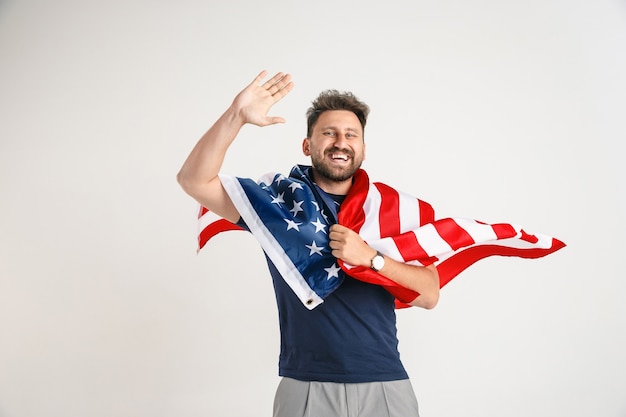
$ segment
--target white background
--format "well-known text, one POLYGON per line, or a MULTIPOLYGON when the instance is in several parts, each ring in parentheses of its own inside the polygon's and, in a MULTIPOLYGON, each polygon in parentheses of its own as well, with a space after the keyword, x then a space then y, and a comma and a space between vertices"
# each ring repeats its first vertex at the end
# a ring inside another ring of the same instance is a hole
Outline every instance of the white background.
POLYGON ((313 1, 84 1, 4 0, 0 6, 0 417, 269 416, 277 380, 278 330, 273 290, 260 250, 250 235, 234 232, 216 237, 200 255, 195 254, 196 204, 178 188, 174 177, 192 146, 244 86, 261 70, 292 72, 297 87, 271 113, 285 117, 288 124, 264 128, 246 127, 230 150, 223 172, 256 178, 269 171, 287 172, 293 164, 307 162, 299 148, 305 133, 305 109, 323 88, 351 90, 373 108, 366 133, 369 176, 431 202, 441 214, 522 224, 529 231, 557 236, 569 246, 540 260, 496 258, 480 262, 443 288, 439 306, 431 311, 413 309, 398 311, 401 355, 412 378, 423 417, 626 416, 626 312, 624 275, 626 198, 623 142, 626 136, 626 3, 622 0, 513 0, 313 1))

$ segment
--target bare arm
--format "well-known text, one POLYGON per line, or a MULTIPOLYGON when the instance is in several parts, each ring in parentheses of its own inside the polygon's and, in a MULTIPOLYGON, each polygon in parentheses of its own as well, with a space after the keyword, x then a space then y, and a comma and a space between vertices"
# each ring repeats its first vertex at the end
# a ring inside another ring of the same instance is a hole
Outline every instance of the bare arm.
POLYGON ((268 72, 262 71, 248 86, 237 95, 228 109, 202 137, 195 146, 186 160, 178 174, 177 179, 182 188, 191 196, 205 207, 226 219, 235 222, 239 220, 239 215, 230 198, 224 189, 218 176, 227 151, 242 127, 247 123, 259 126, 264 126, 285 122, 284 118, 267 116, 269 109, 291 91, 293 85, 290 74, 278 73, 265 83, 260 84, 268 72))
MULTIPOLYGON (((384 256, 385 260, 384 266, 378 273, 405 287, 421 294, 409 304, 431 310, 435 307, 439 298, 439 276, 436 268, 432 265, 425 267, 405 264, 384 256)), ((377 251, 370 247, 357 233, 342 225, 336 224, 330 227, 330 244, 334 256, 352 265, 370 267, 372 258, 376 255, 377 251)))

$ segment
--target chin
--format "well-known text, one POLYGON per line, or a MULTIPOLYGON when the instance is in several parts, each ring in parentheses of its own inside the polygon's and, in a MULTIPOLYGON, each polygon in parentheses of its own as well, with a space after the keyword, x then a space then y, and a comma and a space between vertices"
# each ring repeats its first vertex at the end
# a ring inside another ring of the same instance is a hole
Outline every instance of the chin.
POLYGON ((353 169, 352 167, 344 169, 330 169, 327 167, 323 167, 320 169, 316 167, 316 174, 328 180, 338 182, 342 182, 348 180, 353 176, 357 169, 353 169))

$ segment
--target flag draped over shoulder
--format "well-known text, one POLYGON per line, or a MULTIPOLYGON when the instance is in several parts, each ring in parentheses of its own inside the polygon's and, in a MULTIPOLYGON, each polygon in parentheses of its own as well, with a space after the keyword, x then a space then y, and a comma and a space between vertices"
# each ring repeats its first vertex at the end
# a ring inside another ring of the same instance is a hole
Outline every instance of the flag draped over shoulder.
MULTIPOLYGON (((354 182, 335 219, 305 172, 309 167, 299 165, 293 168, 289 177, 279 174, 266 175, 257 182, 249 179, 220 175, 221 181, 245 223, 288 284, 305 306, 311 309, 323 302, 324 298, 340 285, 347 274, 356 279, 383 286, 395 297, 397 307, 405 307, 420 294, 397 284, 368 267, 348 265, 333 257, 329 245, 328 230, 331 224, 337 222, 355 231, 373 248, 398 261, 423 266, 434 264, 438 269, 441 288, 468 267, 479 260, 491 256, 511 256, 523 258, 538 258, 554 252, 565 246, 563 242, 548 236, 528 233, 518 226, 506 223, 490 224, 464 218, 452 218, 436 219, 434 211, 430 204, 380 183, 372 183, 362 168, 355 173, 354 182)), ((218 232, 242 228, 202 208, 199 217, 198 251, 218 232)))

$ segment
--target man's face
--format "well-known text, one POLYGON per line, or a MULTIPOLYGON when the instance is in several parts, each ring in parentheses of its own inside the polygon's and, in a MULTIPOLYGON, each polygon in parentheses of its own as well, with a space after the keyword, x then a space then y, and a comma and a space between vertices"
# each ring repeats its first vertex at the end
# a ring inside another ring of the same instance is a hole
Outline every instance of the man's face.
POLYGON ((362 163, 365 157, 365 147, 362 128, 358 118, 353 112, 344 110, 330 110, 322 113, 315 124, 310 138, 306 138, 303 143, 303 150, 304 154, 311 157, 311 161, 317 181, 326 180, 340 182, 350 179, 362 163))

